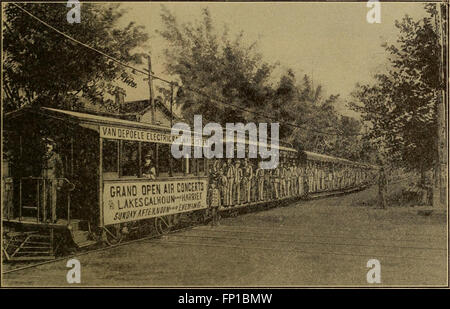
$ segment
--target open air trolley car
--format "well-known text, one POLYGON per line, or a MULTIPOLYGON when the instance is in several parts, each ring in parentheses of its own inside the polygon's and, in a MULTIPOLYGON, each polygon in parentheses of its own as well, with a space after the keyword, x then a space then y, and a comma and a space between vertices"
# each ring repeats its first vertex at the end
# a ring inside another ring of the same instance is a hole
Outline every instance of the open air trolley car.
MULTIPOLYGON (((244 159, 173 158, 169 149, 175 137, 171 135, 171 128, 99 115, 42 107, 37 108, 25 108, 4 115, 4 138, 2 190, 3 257, 9 260, 53 259, 55 256, 100 243, 112 245, 133 237, 137 238, 152 234, 163 234, 176 226, 208 221, 208 190, 211 183, 216 181, 228 164, 233 164, 244 159), (61 162, 60 175, 43 175, 46 141, 51 140, 61 162), (152 157, 155 176, 150 178, 144 176, 144 163, 146 155, 152 157)), ((253 171, 253 177, 242 175, 247 185, 219 186, 221 193, 221 212, 228 212, 245 207, 257 208, 270 204, 275 206, 282 200, 304 198, 316 193, 359 189, 369 184, 374 167, 342 159, 309 152, 300 153, 291 147, 279 145, 281 176, 272 171, 260 176, 256 174, 259 159, 249 159, 244 163, 250 165, 253 171)))

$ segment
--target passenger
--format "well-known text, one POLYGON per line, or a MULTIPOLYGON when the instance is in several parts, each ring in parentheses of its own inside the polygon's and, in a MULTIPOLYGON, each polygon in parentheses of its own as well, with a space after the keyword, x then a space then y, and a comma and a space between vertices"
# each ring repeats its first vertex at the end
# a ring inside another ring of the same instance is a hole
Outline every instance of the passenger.
POLYGON ((309 175, 308 177, 309 169, 307 165, 303 170, 303 194, 304 196, 308 196, 309 191, 310 187, 309 180, 309 175))
POLYGON ((289 197, 290 194, 289 189, 291 177, 290 172, 289 165, 288 161, 285 161, 283 165, 284 173, 284 177, 283 177, 285 181, 285 197, 289 197))
POLYGON ((277 199, 281 198, 280 197, 280 168, 278 165, 273 171, 272 173, 274 198, 277 199))
POLYGON ((316 164, 313 166, 314 184, 314 191, 312 192, 318 192, 320 185, 320 175, 319 170, 320 168, 318 164, 316 164))
POLYGON ((337 190, 338 188, 338 184, 339 180, 338 177, 339 167, 336 165, 335 165, 332 172, 333 182, 333 190, 337 190))
POLYGON ((291 196, 296 196, 297 194, 297 185, 296 187, 297 181, 297 172, 296 170, 294 161, 292 161, 291 164, 290 168, 291 174, 291 196))
POLYGON ((233 203, 233 191, 235 175, 234 169, 235 169, 233 165, 232 164, 232 160, 228 158, 226 167, 225 168, 226 173, 225 174, 227 179, 227 183, 226 192, 227 190, 226 199, 226 205, 230 207, 233 203))
POLYGON ((210 183, 210 188, 208 191, 208 198, 209 206, 211 211, 212 219, 212 225, 215 226, 219 225, 219 207, 221 206, 220 199, 220 194, 219 190, 216 186, 216 182, 214 181, 210 183))
POLYGON ((314 186, 314 170, 312 162, 308 162, 308 176, 307 174, 308 180, 308 191, 309 193, 313 192, 314 186))
POLYGON ((286 163, 282 162, 280 164, 280 194, 282 198, 286 197, 286 173, 285 164, 286 163))
POLYGON ((349 177, 348 172, 348 167, 346 166, 344 166, 343 173, 343 184, 342 189, 347 188, 348 178, 349 177))
POLYGON ((321 175, 323 180, 322 181, 322 191, 326 191, 327 189, 328 173, 328 167, 326 163, 324 163, 323 166, 322 171, 322 175, 321 175))
POLYGON ((317 167, 318 175, 317 179, 318 181, 318 186, 317 191, 322 191, 323 189, 324 174, 323 167, 322 163, 318 163, 317 167))
POLYGON ((264 198, 267 202, 268 201, 272 199, 273 186, 272 179, 272 170, 270 169, 266 169, 264 172, 264 198))
POLYGON ((337 173, 337 189, 341 189, 342 183, 342 166, 338 166, 337 173))
POLYGON ((299 163, 298 162, 297 169, 297 181, 298 193, 297 191, 298 196, 302 196, 304 191, 303 179, 304 173, 303 166, 299 163))
POLYGON ((243 181, 244 191, 244 202, 246 203, 250 203, 251 201, 251 187, 253 176, 253 169, 250 163, 248 158, 247 157, 244 161, 243 181))
POLYGON ((227 202, 226 204, 227 198, 227 178, 224 174, 224 173, 223 169, 219 169, 218 174, 219 172, 218 179, 218 185, 221 197, 221 205, 225 205, 228 206, 227 202))
POLYGON ((261 168, 261 163, 260 161, 259 167, 256 172, 256 177, 258 181, 258 201, 263 201, 264 199, 264 174, 265 170, 261 168))
POLYGON ((210 181, 218 181, 220 166, 220 161, 216 159, 217 160, 214 160, 209 172, 209 175, 210 181))
POLYGON ((252 202, 256 202, 258 199, 258 180, 256 174, 256 170, 258 169, 253 166, 254 165, 252 162, 252 166, 253 176, 251 180, 251 200, 252 202))
POLYGON ((243 176, 243 172, 241 167, 240 166, 241 163, 238 159, 235 164, 234 175, 234 190, 233 188, 235 200, 237 205, 241 204, 241 184, 243 176))
POLYGON ((333 190, 333 171, 332 166, 329 166, 327 170, 327 179, 326 186, 327 190, 333 190))
POLYGON ((142 169, 142 176, 146 178, 152 179, 152 180, 156 179, 156 170, 154 164, 153 166, 152 158, 151 154, 147 154, 145 157, 145 161, 143 166, 142 169))
POLYGON ((283 166, 284 170, 285 189, 285 197, 289 197, 290 193, 289 186, 290 188, 291 180, 291 175, 289 163, 290 162, 286 161, 285 162, 283 166))

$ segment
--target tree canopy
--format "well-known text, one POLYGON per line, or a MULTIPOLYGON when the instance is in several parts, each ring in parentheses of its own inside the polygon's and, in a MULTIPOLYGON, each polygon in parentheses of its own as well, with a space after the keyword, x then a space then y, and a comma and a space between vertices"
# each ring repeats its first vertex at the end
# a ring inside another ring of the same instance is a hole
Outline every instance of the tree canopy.
POLYGON ((361 113, 363 120, 371 123, 371 129, 368 136, 376 146, 385 150, 385 158, 405 167, 420 170, 425 170, 430 168, 436 160, 437 136, 437 105, 440 93, 444 86, 439 80, 439 72, 440 47, 434 21, 436 12, 434 4, 426 5, 428 16, 416 21, 406 15, 401 22, 396 22, 399 34, 396 44, 385 45, 386 52, 389 56, 390 69, 385 73, 375 75, 375 80, 373 84, 358 85, 353 95, 354 99, 350 106, 355 110, 361 113))
MULTIPOLYGON (((130 70, 125 70, 122 66, 99 54, 65 38, 33 18, 12 4, 6 4, 4 12, 3 34, 4 86, 4 110, 9 111, 17 109, 25 105, 41 105, 57 107, 65 107, 82 105, 84 99, 105 109, 112 109, 113 102, 105 97, 106 93, 112 94, 118 86, 119 81, 135 87, 135 77, 130 70)), ((135 64, 141 63, 143 54, 134 52, 136 48, 144 45, 148 38, 143 28, 131 22, 126 27, 120 27, 118 21, 126 12, 117 4, 97 4, 85 3, 81 4, 81 23, 69 24, 66 18, 68 10, 65 3, 21 3, 20 6, 59 30, 73 37, 126 63, 135 64)))
POLYGON ((223 124, 227 122, 280 122, 280 139, 290 143, 298 149, 305 149, 358 160, 361 156, 357 146, 361 141, 358 135, 362 125, 356 119, 340 116, 334 108, 339 99, 339 95, 325 96, 321 84, 314 87, 310 77, 305 75, 299 82, 291 69, 287 69, 278 81, 274 81, 273 72, 277 64, 267 63, 257 49, 257 42, 249 43, 244 42, 244 32, 232 37, 226 27, 220 35, 207 8, 202 11, 202 18, 194 23, 179 24, 175 16, 168 10, 164 8, 162 13, 163 29, 158 32, 169 43, 164 51, 167 72, 178 79, 181 87, 176 96, 176 102, 187 120, 193 119, 193 115, 200 114, 209 121, 213 121, 223 124), (201 94, 190 90, 200 90, 201 94))

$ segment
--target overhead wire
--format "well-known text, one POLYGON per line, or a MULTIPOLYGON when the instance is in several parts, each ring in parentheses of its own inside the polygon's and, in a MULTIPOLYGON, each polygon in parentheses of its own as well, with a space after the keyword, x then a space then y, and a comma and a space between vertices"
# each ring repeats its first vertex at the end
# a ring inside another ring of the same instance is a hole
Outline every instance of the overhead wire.
MULTIPOLYGON (((268 119, 276 121, 282 124, 300 129, 311 131, 318 134, 323 134, 333 136, 358 136, 365 135, 362 133, 345 134, 332 132, 325 132, 320 129, 302 126, 301 125, 284 121, 280 121, 274 117, 261 112, 257 112, 241 106, 232 103, 226 102, 223 99, 217 98, 198 89, 187 85, 180 85, 176 82, 167 80, 156 75, 146 69, 137 68, 109 55, 102 51, 76 39, 54 27, 33 14, 16 3, 10 3, 31 17, 67 39, 72 41, 105 57, 118 64, 127 68, 131 69, 133 74, 139 73, 161 81, 166 83, 198 94, 204 97, 223 105, 230 107, 252 114, 268 119)), ((334 127, 328 127, 336 130, 338 129, 334 127)))

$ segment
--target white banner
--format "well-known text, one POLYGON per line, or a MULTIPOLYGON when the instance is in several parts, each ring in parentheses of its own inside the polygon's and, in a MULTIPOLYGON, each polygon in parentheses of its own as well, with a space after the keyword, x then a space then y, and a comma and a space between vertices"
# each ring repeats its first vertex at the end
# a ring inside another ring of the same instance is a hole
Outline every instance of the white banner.
POLYGON ((107 225, 139 220, 149 218, 203 209, 207 207, 206 197, 207 193, 207 179, 187 179, 185 180, 177 180, 130 182, 105 181, 103 191, 103 206, 104 224, 107 225))
POLYGON ((172 135, 169 133, 154 132, 142 130, 126 128, 114 127, 104 126, 100 126, 100 137, 104 138, 136 141, 149 142, 171 144, 179 136, 172 135))

